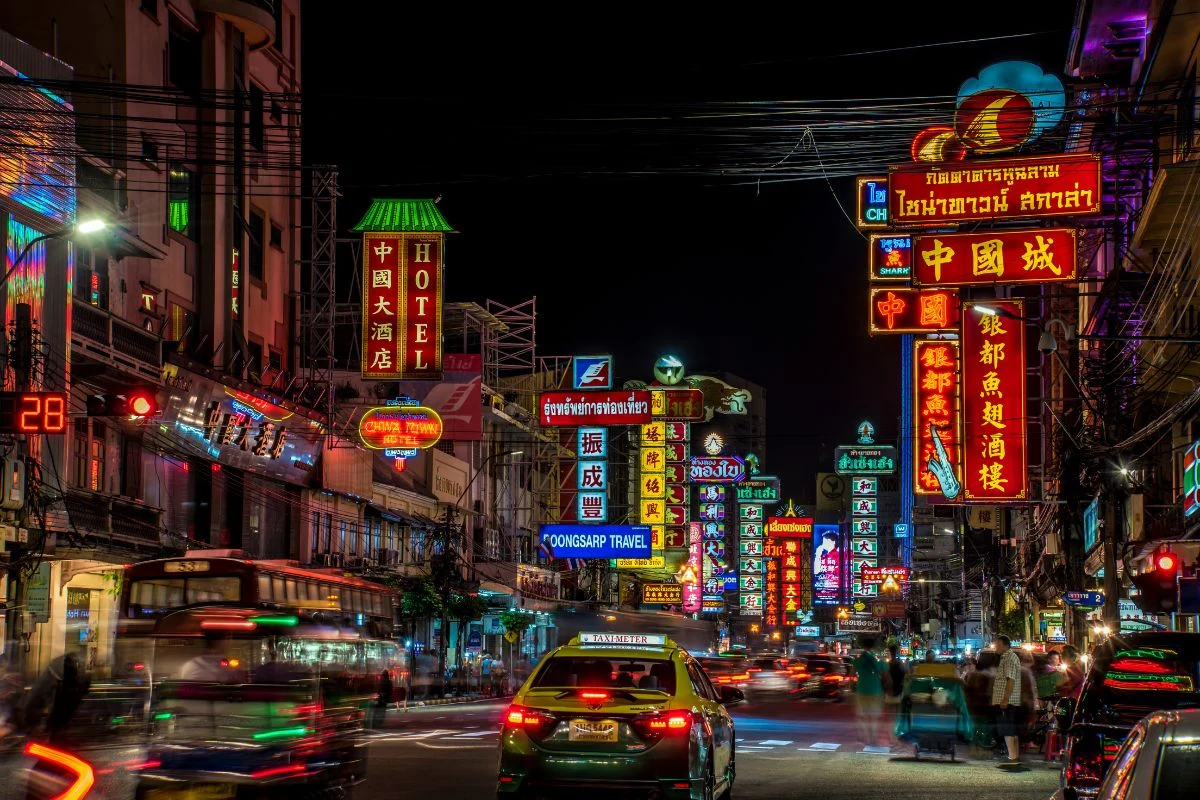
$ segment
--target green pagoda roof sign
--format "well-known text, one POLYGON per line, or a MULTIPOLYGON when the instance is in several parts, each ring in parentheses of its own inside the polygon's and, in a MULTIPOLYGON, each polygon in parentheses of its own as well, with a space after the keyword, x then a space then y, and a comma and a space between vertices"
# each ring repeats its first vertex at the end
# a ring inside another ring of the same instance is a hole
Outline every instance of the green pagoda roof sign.
POLYGON ((433 199, 374 199, 369 209, 353 230, 363 232, 453 232, 454 230, 445 219, 433 199))

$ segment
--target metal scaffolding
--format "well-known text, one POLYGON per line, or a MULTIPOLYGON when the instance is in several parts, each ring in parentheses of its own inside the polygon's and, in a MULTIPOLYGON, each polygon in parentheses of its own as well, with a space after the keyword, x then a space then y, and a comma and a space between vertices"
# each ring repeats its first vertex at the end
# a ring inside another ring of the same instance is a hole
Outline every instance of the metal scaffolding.
POLYGON ((336 252, 338 173, 336 166, 321 166, 312 167, 312 189, 308 273, 309 279, 307 291, 302 294, 302 321, 303 364, 307 369, 306 404, 324 413, 328 421, 333 419, 332 375, 334 366, 334 309, 336 278, 336 252))

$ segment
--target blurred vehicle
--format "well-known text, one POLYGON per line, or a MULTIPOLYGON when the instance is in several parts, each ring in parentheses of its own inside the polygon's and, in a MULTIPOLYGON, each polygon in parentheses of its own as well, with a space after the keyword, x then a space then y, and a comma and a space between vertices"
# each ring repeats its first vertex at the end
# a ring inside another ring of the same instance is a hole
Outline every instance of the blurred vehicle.
POLYGON ((747 695, 754 699, 770 695, 788 695, 797 685, 797 680, 792 674, 789 668, 789 660, 778 656, 754 656, 748 662, 749 681, 746 688, 747 695))
POLYGON ((742 701, 744 693, 731 686, 714 687, 696 661, 663 634, 583 633, 546 655, 519 691, 505 714, 501 737, 497 785, 498 798, 534 797, 551 790, 593 788, 609 791, 639 791, 665 798, 703 798, 707 800, 730 794, 736 774, 734 724, 725 707, 742 701))
POLYGON ((896 737, 913 745, 915 758, 919 759, 924 752, 948 756, 951 761, 956 760, 957 742, 969 743, 973 735, 973 722, 967 702, 964 682, 958 677, 955 665, 948 663, 925 663, 914 665, 902 693, 894 730, 896 737))
POLYGON ((815 697, 839 701, 844 699, 845 694, 853 689, 853 668, 847 659, 830 655, 811 655, 794 661, 789 664, 789 669, 795 685, 791 692, 797 697, 815 697))
POLYGON ((1069 719, 1069 725, 1065 725, 1062 783, 1063 797, 1068 800, 1095 796, 1128 733, 1147 715, 1158 710, 1170 710, 1200 706, 1198 683, 1200 679, 1200 634, 1148 631, 1111 636, 1093 650, 1089 668, 1077 697, 1060 703, 1061 719, 1069 719))
POLYGON ((394 593, 386 587, 324 570, 304 570, 289 562, 249 561, 230 551, 192 551, 187 557, 144 562, 126 568, 115 651, 114 676, 142 689, 149 740, 145 757, 138 766, 138 796, 155 800, 227 800, 281 796, 304 786, 304 791, 345 790, 364 779, 366 768, 364 732, 368 712, 377 713, 383 672, 389 684, 404 676, 405 659, 391 636, 394 593))
POLYGON ((751 677, 748 660, 740 657, 701 657, 697 660, 703 668, 713 684, 719 687, 728 685, 744 690, 747 686, 751 677))
MULTIPOLYGON (((1113 758, 1113 762, 1098 791, 1097 800, 1182 800, 1193 796, 1200 781, 1200 709, 1182 709, 1175 711, 1153 712, 1134 726, 1113 758)), ((1058 789, 1052 800, 1062 800, 1065 795, 1064 789, 1058 789)))

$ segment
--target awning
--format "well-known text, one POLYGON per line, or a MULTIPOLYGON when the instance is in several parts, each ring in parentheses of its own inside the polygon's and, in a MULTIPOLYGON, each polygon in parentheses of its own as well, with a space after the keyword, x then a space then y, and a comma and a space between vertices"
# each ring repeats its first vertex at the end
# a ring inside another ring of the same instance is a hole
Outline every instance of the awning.
POLYGON ((412 525, 418 521, 408 512, 397 509, 390 509, 370 502, 366 506, 366 510, 375 514, 386 520, 397 522, 407 525, 412 525))

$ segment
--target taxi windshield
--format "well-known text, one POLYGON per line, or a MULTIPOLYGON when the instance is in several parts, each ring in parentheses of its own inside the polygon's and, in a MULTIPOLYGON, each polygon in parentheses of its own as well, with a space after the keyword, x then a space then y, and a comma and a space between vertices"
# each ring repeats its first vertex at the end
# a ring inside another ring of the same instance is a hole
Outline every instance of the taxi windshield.
POLYGON ((599 688, 622 688, 652 690, 674 695, 676 687, 675 666, 669 659, 641 659, 561 656, 550 659, 534 680, 532 688, 592 687, 599 688))

